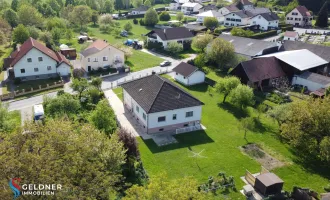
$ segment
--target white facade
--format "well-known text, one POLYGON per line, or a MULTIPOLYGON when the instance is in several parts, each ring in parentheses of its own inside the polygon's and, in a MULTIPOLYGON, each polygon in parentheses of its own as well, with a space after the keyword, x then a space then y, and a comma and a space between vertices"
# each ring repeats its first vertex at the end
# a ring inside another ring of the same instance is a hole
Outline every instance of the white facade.
POLYGON ((263 16, 259 15, 258 15, 254 17, 249 20, 250 21, 249 24, 252 25, 259 25, 259 28, 262 30, 267 30, 273 28, 278 28, 279 22, 279 20, 274 20, 270 21, 266 20, 263 16))
MULTIPOLYGON (((25 55, 15 64, 13 68, 15 76, 15 77, 19 78, 28 77, 33 77, 34 75, 34 79, 35 79, 42 78, 38 76, 45 75, 47 75, 42 77, 45 78, 49 75, 55 74, 59 72, 57 66, 57 61, 35 48, 33 48, 25 55)), ((65 70, 70 72, 70 66, 64 63, 63 63, 58 67, 61 67, 60 70, 63 71, 65 70)))
POLYGON ((190 41, 194 38, 193 37, 189 38, 184 38, 173 40, 169 40, 163 41, 158 35, 154 33, 153 36, 157 38, 158 39, 156 39, 149 37, 148 38, 148 43, 149 41, 153 42, 158 41, 156 42, 161 42, 163 45, 164 49, 166 49, 169 42, 178 42, 183 43, 185 41, 190 41))
POLYGON ((302 78, 298 76, 294 76, 292 80, 292 85, 298 84, 296 85, 302 85, 307 87, 309 91, 313 91, 312 92, 322 88, 327 88, 327 86, 325 85, 321 85, 323 84, 318 83, 302 78))
POLYGON ((132 11, 131 14, 134 15, 145 14, 147 12, 145 11, 132 11))
POLYGON ((183 12, 185 14, 189 14, 194 12, 198 12, 200 8, 204 7, 198 3, 184 3, 181 7, 181 12, 183 12))
POLYGON ((124 57, 124 52, 110 45, 108 45, 108 46, 96 53, 85 57, 82 55, 80 56, 81 64, 82 68, 86 71, 96 70, 99 68, 103 68, 109 66, 116 67, 114 68, 121 67, 124 65, 125 58, 124 57))
POLYGON ((173 2, 169 4, 169 10, 178 10, 180 6, 180 4, 175 2, 176 3, 173 2))
POLYGON ((298 10, 296 7, 295 9, 291 11, 291 12, 286 15, 286 24, 291 24, 297 26, 308 26, 312 25, 312 21, 313 17, 312 16, 306 17, 302 16, 302 15, 298 10))
POLYGON ((176 73, 174 77, 175 80, 187 86, 189 86, 197 84, 204 83, 205 79, 205 74, 201 71, 197 70, 190 75, 191 76, 185 77, 183 75, 176 73))
POLYGON ((174 110, 160 112, 147 114, 145 110, 127 93, 125 89, 123 89, 124 104, 134 116, 135 119, 139 121, 140 124, 144 129, 147 133, 152 133, 171 130, 174 130, 178 128, 182 128, 188 126, 194 126, 200 124, 202 110, 202 106, 198 106, 194 107, 178 109, 174 110), (188 112, 192 112, 192 116, 186 117, 188 112), (163 117, 165 117, 165 120, 158 120, 163 117))
POLYGON ((225 15, 226 15, 232 12, 225 7, 223 7, 219 9, 220 14, 225 15))
POLYGON ((292 37, 284 36, 283 40, 297 41, 298 41, 299 37, 297 34, 295 37, 292 37))
POLYGON ((247 17, 248 18, 243 18, 238 15, 234 13, 231 13, 224 16, 224 25, 227 26, 243 26, 248 24, 249 22, 249 18, 247 17))
POLYGON ((57 73, 61 76, 67 76, 71 73, 70 68, 70 66, 63 62, 57 67, 57 73))
POLYGON ((214 15, 212 11, 210 11, 212 10, 201 13, 195 16, 197 17, 196 21, 202 23, 203 23, 205 18, 208 17, 213 17, 217 18, 217 19, 219 23, 224 21, 224 17, 219 13, 218 15, 214 15))

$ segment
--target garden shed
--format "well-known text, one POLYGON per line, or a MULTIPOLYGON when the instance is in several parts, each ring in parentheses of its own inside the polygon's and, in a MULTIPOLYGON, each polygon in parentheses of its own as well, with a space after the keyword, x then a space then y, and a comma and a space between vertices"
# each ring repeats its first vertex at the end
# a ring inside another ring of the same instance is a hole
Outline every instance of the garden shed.
POLYGON ((283 187, 284 183, 285 182, 278 177, 278 176, 273 173, 269 172, 258 175, 256 178, 254 187, 257 190, 262 194, 266 196, 273 194, 275 194, 280 193, 283 187))

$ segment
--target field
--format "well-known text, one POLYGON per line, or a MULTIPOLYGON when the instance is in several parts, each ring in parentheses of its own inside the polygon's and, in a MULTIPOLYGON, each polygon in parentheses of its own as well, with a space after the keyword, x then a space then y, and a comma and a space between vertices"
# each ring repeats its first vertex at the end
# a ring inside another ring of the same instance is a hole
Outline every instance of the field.
MULTIPOLYGON (((280 142, 276 136, 278 129, 278 125, 272 120, 263 115, 261 117, 261 122, 256 131, 247 133, 247 140, 244 139, 243 131, 238 128, 238 120, 246 115, 257 116, 257 112, 253 108, 249 108, 246 114, 234 107, 229 103, 221 103, 223 95, 210 91, 207 85, 200 85, 187 88, 180 85, 182 87, 194 96, 204 102, 202 117, 202 124, 206 127, 206 131, 200 131, 176 135, 178 143, 162 147, 158 147, 152 140, 146 140, 138 139, 143 163, 148 173, 152 176, 163 172, 167 172, 168 176, 173 179, 186 176, 194 176, 201 183, 206 183, 209 176, 215 176, 220 172, 227 172, 225 174, 234 176, 237 188, 241 189, 244 184, 239 178, 245 174, 245 170, 249 170, 252 173, 260 172, 261 165, 256 161, 250 157, 242 153, 239 148, 248 143, 256 143, 260 145, 264 151, 284 163, 284 167, 277 168, 272 171, 285 181, 284 188, 290 191, 294 185, 311 188, 319 192, 324 192, 322 188, 330 183, 328 179, 322 177, 330 174, 318 174, 314 171, 297 163, 299 156, 296 156, 288 146, 280 142), (205 157, 193 158, 190 149, 197 153, 203 151, 201 155, 205 157)), ((225 196, 234 199, 246 199, 240 193, 231 191, 230 193, 220 194, 215 199, 221 199, 225 196)), ((214 79, 220 78, 211 71, 208 76, 214 79)), ((321 166, 317 172, 322 173, 321 166)))

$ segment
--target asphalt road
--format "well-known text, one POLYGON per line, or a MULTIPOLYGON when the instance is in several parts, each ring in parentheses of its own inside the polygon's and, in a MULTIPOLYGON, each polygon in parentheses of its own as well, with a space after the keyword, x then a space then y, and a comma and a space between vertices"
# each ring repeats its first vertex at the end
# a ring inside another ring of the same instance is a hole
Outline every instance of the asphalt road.
MULTIPOLYGON (((9 111, 19 110, 23 110, 28 108, 32 108, 33 106, 33 105, 42 103, 43 101, 43 96, 45 95, 38 95, 40 96, 36 96, 29 98, 21 100, 9 102, 9 111)), ((51 97, 56 96, 57 92, 54 92, 46 94, 46 96, 50 96, 51 97)))

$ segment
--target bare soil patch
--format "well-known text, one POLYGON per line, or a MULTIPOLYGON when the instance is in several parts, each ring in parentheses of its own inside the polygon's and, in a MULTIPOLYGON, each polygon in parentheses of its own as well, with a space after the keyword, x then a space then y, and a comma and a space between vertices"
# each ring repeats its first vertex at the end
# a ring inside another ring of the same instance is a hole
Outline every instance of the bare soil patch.
POLYGON ((274 169, 275 168, 284 166, 285 164, 277 159, 273 157, 266 152, 260 147, 256 144, 248 144, 241 147, 240 147, 243 152, 256 160, 263 166, 267 169, 270 170, 274 169))

